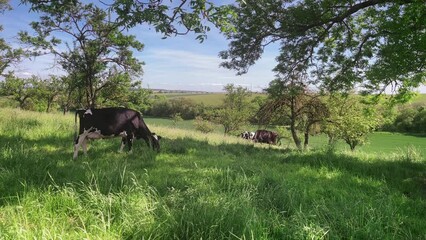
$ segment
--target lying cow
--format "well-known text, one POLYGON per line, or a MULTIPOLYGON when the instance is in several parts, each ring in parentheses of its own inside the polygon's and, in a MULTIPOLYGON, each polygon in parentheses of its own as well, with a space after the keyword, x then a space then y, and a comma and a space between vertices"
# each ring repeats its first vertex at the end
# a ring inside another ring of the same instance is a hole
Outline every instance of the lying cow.
POLYGON ((255 134, 255 132, 250 132, 246 131, 242 133, 241 132, 240 136, 245 139, 252 140, 255 134))
POLYGON ((273 144, 277 144, 278 138, 278 134, 275 132, 270 131, 266 130, 257 130, 254 135, 253 140, 255 142, 273 144))
POLYGON ((123 108, 105 108, 101 109, 97 109, 77 110, 75 114, 75 139, 74 154, 73 158, 76 159, 78 155, 79 148, 82 146, 84 153, 87 154, 87 139, 96 139, 117 137, 121 137, 122 141, 120 150, 122 151, 126 143, 130 152, 131 150, 133 140, 142 138, 150 146, 155 150, 159 151, 160 148, 159 141, 161 137, 150 131, 142 118, 140 113, 134 110, 123 108), (79 134, 77 137, 77 114, 79 117, 80 125, 79 130, 79 134))

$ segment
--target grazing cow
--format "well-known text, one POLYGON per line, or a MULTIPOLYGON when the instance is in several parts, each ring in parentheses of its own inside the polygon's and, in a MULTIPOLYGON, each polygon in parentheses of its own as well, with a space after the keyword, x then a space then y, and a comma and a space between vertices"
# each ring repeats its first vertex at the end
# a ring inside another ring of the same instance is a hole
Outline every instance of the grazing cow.
POLYGON ((275 132, 270 131, 266 130, 257 130, 254 135, 253 140, 255 142, 265 143, 272 144, 277 144, 278 136, 279 135, 275 132))
POLYGON ((84 153, 87 154, 87 148, 86 144, 88 139, 96 139, 118 137, 122 137, 122 141, 120 151, 122 151, 127 142, 129 151, 131 151, 132 145, 134 138, 138 139, 142 138, 150 146, 155 150, 159 151, 160 148, 159 141, 161 137, 150 131, 142 118, 140 113, 134 110, 123 108, 103 108, 101 109, 97 109, 77 110, 75 114, 75 139, 74 154, 73 158, 76 159, 78 155, 79 148, 82 146, 84 153), (79 134, 77 137, 77 114, 79 117, 80 124, 79 129, 79 134))
POLYGON ((242 138, 252 140, 255 134, 254 132, 250 132, 246 131, 240 134, 240 135, 242 138))

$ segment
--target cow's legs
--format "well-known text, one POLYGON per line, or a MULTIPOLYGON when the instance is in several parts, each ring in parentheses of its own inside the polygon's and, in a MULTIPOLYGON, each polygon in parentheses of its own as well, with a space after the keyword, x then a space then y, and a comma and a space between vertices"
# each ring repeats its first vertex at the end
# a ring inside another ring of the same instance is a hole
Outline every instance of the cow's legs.
POLYGON ((87 140, 87 134, 84 134, 84 133, 77 137, 74 147, 74 152, 73 159, 76 159, 78 156, 78 152, 80 148, 80 146, 82 146, 84 153, 87 154, 87 148, 86 144, 87 140))
POLYGON ((75 160, 78 156, 78 152, 80 147, 79 142, 80 136, 78 136, 75 141, 74 148, 73 160, 74 158, 75 160))
POLYGON ((128 148, 129 152, 132 152, 132 147, 134 136, 133 134, 128 134, 126 138, 127 138, 126 141, 127 139, 128 148))
POLYGON ((86 130, 76 138, 74 148, 74 152, 73 159, 75 160, 78 156, 78 152, 80 148, 81 145, 83 148, 84 153, 87 154, 87 145, 86 147, 87 141, 87 137, 91 128, 88 130, 86 130))
POLYGON ((88 139, 87 138, 84 138, 83 142, 82 140, 82 146, 84 154, 87 155, 87 143, 88 139))
POLYGON ((119 151, 122 152, 125 146, 127 140, 126 137, 122 137, 121 144, 119 151))

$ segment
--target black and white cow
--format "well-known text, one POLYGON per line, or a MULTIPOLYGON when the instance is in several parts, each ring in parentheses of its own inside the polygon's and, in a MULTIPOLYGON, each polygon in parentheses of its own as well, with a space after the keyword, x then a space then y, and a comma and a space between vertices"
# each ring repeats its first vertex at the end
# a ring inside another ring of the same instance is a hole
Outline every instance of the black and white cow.
POLYGON ((255 142, 265 143, 272 144, 277 144, 278 138, 278 134, 275 132, 270 131, 266 130, 257 130, 254 135, 253 140, 255 142))
POLYGON ((240 134, 240 138, 241 137, 245 139, 252 140, 255 134, 255 132, 244 131, 244 132, 240 134))
POLYGON ((159 151, 160 148, 159 141, 161 137, 150 131, 142 118, 140 113, 134 110, 123 108, 103 108, 101 109, 97 109, 77 110, 75 114, 75 137, 74 154, 73 158, 76 159, 78 155, 79 148, 82 146, 84 153, 87 154, 87 139, 97 139, 117 137, 121 137, 122 141, 120 150, 121 152, 127 143, 129 151, 131 151, 133 139, 144 139, 147 144, 155 150, 159 151), (77 116, 78 115, 80 124, 79 126, 78 137, 77 134, 77 116))

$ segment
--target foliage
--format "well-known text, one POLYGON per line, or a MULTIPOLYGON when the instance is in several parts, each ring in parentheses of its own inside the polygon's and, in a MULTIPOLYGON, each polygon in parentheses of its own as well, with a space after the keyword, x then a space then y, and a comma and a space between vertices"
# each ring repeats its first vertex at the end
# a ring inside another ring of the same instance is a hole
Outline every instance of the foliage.
POLYGON ((178 122, 184 121, 183 120, 183 118, 182 118, 180 113, 175 113, 175 114, 170 117, 172 117, 173 125, 176 126, 178 122))
POLYGON ((31 109, 31 101, 30 103, 31 98, 35 97, 37 92, 37 88, 35 86, 37 85, 38 79, 35 75, 30 78, 18 78, 12 75, 13 74, 9 74, 5 77, 4 81, 0 82, 0 95, 7 96, 12 96, 13 99, 19 103, 19 107, 23 109, 31 109))
POLYGON ((391 123, 386 125, 385 130, 409 133, 426 133, 426 113, 425 106, 419 105, 420 106, 408 105, 401 108, 397 113, 395 117, 391 123))
POLYGON ((180 114, 181 117, 186 120, 190 119, 194 119, 197 115, 201 114, 204 108, 202 104, 196 104, 193 100, 186 98, 180 97, 170 99, 162 98, 155 99, 152 105, 145 113, 150 116, 160 117, 164 117, 168 118, 176 114, 180 114))
POLYGON ((328 110, 319 98, 318 94, 310 92, 307 87, 305 79, 301 76, 294 76, 290 78, 278 78, 270 83, 267 91, 269 95, 269 100, 263 105, 258 114, 262 124, 274 122, 280 125, 289 125, 293 140, 298 149, 302 149, 302 142, 298 132, 302 132, 304 136, 303 148, 307 149, 309 142, 309 137, 312 132, 314 126, 323 120, 328 114, 328 110))
MULTIPOLYGON (((198 35, 195 38, 202 42, 207 37, 206 33, 210 30, 210 22, 224 32, 232 31, 234 29, 228 20, 229 17, 233 17, 233 12, 230 7, 226 5, 218 6, 212 2, 204 0, 200 0, 180 1, 172 0, 165 2, 157 0, 140 1, 126 0, 113 0, 110 4, 100 1, 109 11, 114 12, 117 16, 116 23, 127 28, 132 28, 138 25, 146 24, 154 27, 156 31, 162 33, 165 38, 174 35, 183 35, 192 32, 198 35)), ((31 4, 32 10, 54 13, 67 11, 69 6, 78 4, 79 0, 74 0, 70 1, 66 0, 48 0, 44 1, 30 0, 21 0, 22 3, 31 4)))
POLYGON ((204 133, 210 133, 214 131, 214 125, 210 122, 209 121, 204 119, 200 116, 196 116, 195 120, 193 124, 194 124, 196 130, 201 132, 204 133))
POLYGON ((65 94, 64 88, 64 84, 63 78, 62 78, 55 76, 51 76, 47 79, 43 79, 45 80, 39 79, 39 80, 36 85, 37 93, 37 94, 36 98, 46 103, 46 107, 45 112, 50 112, 51 111, 53 106, 57 101, 59 95, 64 94, 65 94))
POLYGON ((169 4, 156 0, 143 1, 121 0, 115 0, 111 7, 118 15, 118 21, 125 23, 127 27, 133 27, 139 24, 148 24, 154 26, 155 30, 163 34, 165 38, 174 35, 183 35, 192 32, 198 35, 196 38, 201 42, 207 38, 206 34, 210 29, 209 22, 212 23, 223 32, 228 32, 233 30, 233 26, 228 22, 228 17, 233 17, 233 13, 228 5, 217 6, 212 2, 204 0, 176 1, 171 0, 169 4))
POLYGON ((124 89, 128 90, 130 76, 137 78, 142 72, 142 63, 133 56, 133 50, 142 51, 143 45, 132 36, 123 34, 123 25, 111 21, 112 17, 110 13, 92 4, 85 4, 78 2, 70 1, 59 7, 54 3, 48 7, 45 2, 32 2, 34 8, 42 14, 38 22, 32 22, 31 26, 37 35, 33 36, 26 32, 20 32, 19 37, 22 42, 28 44, 32 47, 35 55, 46 54, 54 54, 60 65, 71 77, 80 91, 84 92, 85 102, 85 107, 96 107, 99 95, 117 92, 124 89))
POLYGON ((251 94, 248 89, 241 86, 236 87, 232 84, 227 84, 224 88, 226 95, 222 106, 214 112, 214 121, 224 126, 224 133, 228 134, 231 132, 239 130, 243 126, 247 124, 251 116, 252 112, 252 107, 249 102, 249 98, 251 94))
MULTIPOLYGON (((408 96, 411 90, 425 82, 425 72, 426 53, 424 49, 426 38, 424 33, 426 28, 426 6, 423 0, 393 1, 389 0, 381 1, 336 1, 332 0, 318 1, 305 0, 301 1, 253 0, 239 0, 234 8, 237 17, 230 21, 236 26, 236 32, 230 32, 226 35, 231 42, 227 51, 221 51, 220 55, 225 61, 221 66, 237 70, 238 74, 244 74, 263 54, 265 47, 273 43, 279 43, 281 48, 278 56, 276 69, 286 78, 298 73, 308 73, 315 80, 321 83, 321 87, 329 91, 344 90, 351 90, 355 84, 371 91, 382 92, 389 86, 398 91, 401 95, 408 96)), ((403 96, 400 100, 407 100, 403 96)))
POLYGON ((349 145, 351 150, 354 151, 356 146, 366 143, 368 134, 375 130, 380 123, 380 119, 374 108, 370 106, 366 106, 360 103, 359 100, 354 97, 342 96, 337 94, 329 96, 327 104, 331 115, 325 119, 323 123, 323 132, 328 135, 330 144, 334 144, 337 139, 342 139, 349 145))

